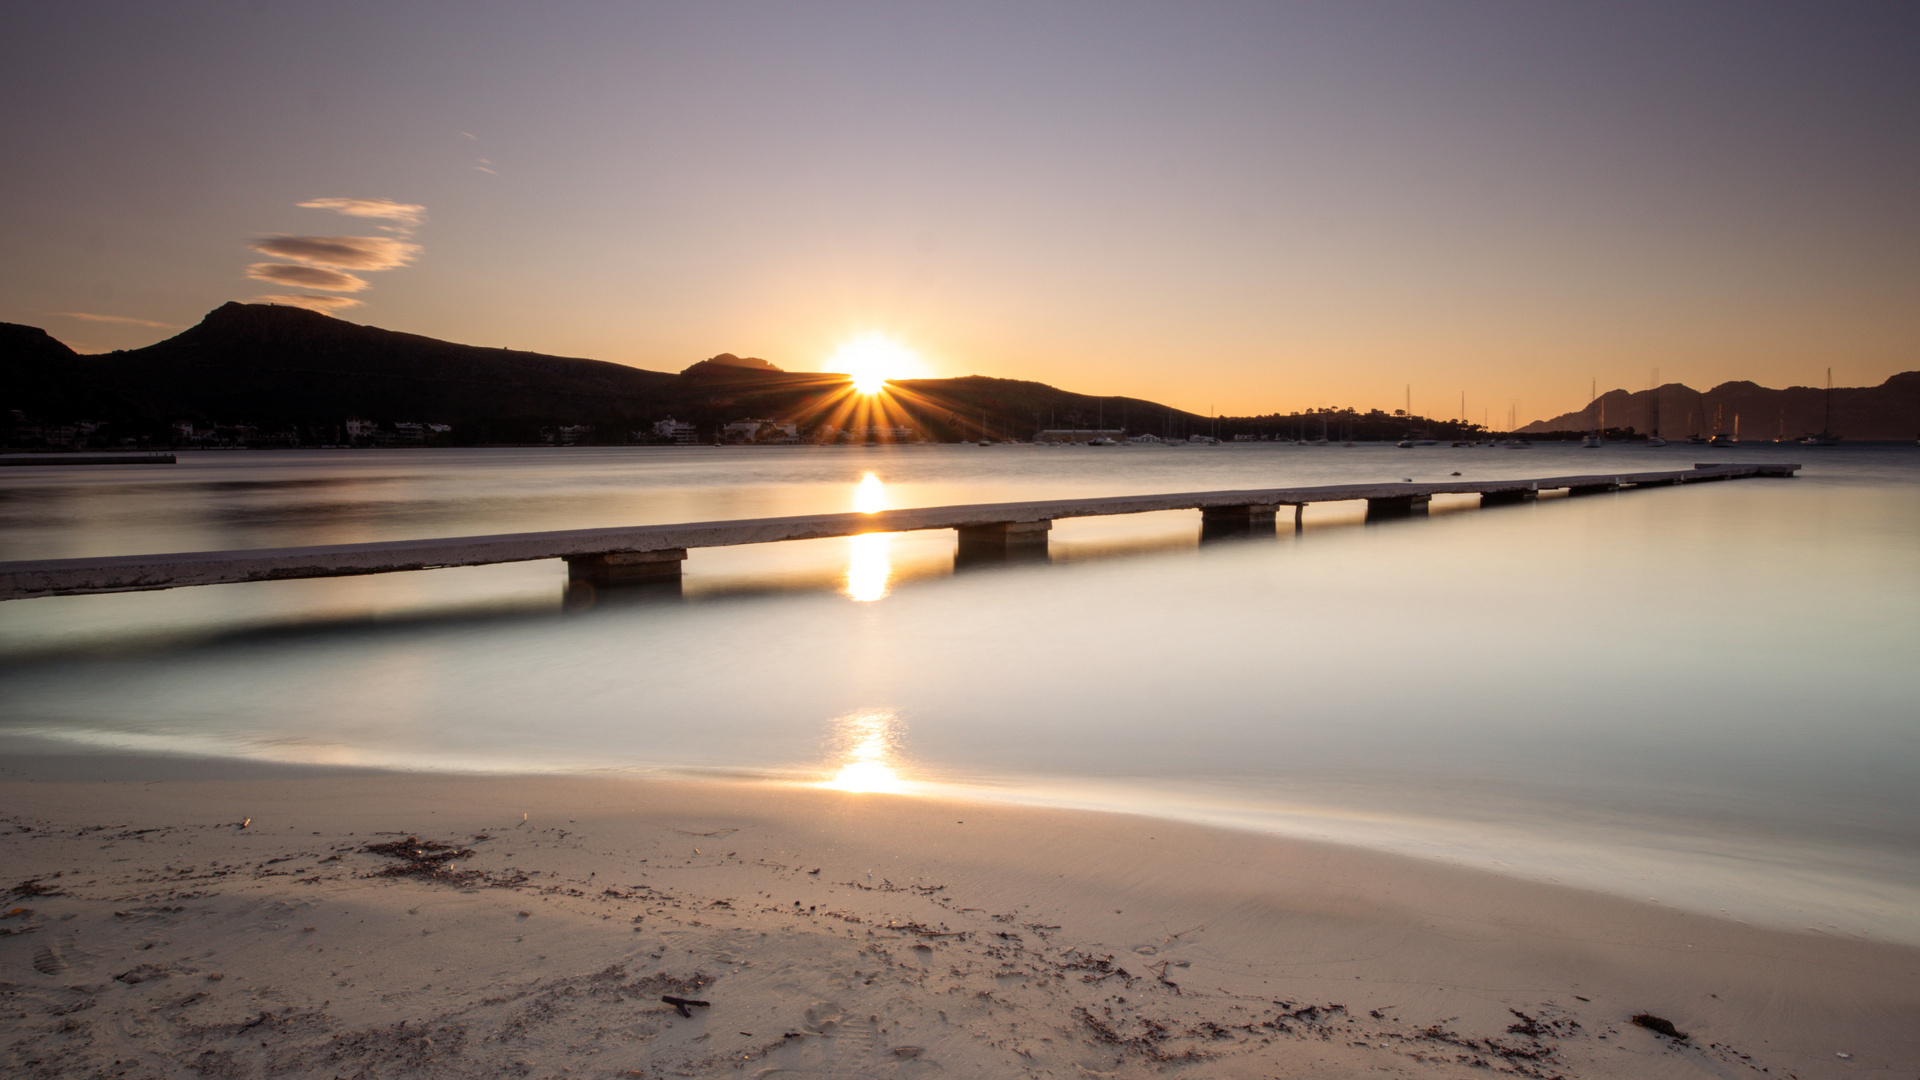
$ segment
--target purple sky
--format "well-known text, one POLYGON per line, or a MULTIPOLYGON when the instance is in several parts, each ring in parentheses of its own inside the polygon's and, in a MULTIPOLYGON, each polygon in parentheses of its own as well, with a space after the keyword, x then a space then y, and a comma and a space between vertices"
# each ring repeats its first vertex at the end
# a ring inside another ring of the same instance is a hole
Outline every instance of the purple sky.
POLYGON ((930 374, 991 374, 1242 414, 1332 404, 1396 407, 1410 382, 1417 410, 1503 419, 1516 400, 1521 421, 1584 405, 1591 377, 1607 387, 1749 378, 1768 384, 1871 383, 1920 365, 1920 5, 1849 4, 699 4, 23 3, 8 13, 0 116, 0 320, 39 325, 86 352, 141 345, 167 336, 225 300, 267 296, 329 297, 342 318, 460 341, 594 357, 671 371, 721 350, 762 356, 790 369, 822 368, 844 341, 877 332, 919 352, 930 374))

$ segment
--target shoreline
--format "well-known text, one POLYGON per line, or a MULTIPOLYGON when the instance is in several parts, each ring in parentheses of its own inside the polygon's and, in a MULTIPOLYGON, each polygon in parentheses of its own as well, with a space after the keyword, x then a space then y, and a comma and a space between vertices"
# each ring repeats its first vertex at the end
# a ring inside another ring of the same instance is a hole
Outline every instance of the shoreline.
MULTIPOLYGON (((1894 877, 1863 874, 1892 853, 1834 848, 1815 833, 1793 837, 1730 832, 1685 834, 1659 818, 1599 827, 1584 823, 1576 807, 1527 828, 1518 825, 1530 808, 1504 791, 1436 815, 1434 792, 1421 801, 1385 806, 1352 800, 1350 788, 1301 789, 1305 801, 1288 804, 1246 802, 1243 789, 1165 783, 1156 778, 1012 776, 997 780, 904 778, 888 772, 887 784, 865 791, 960 804, 997 805, 1013 810, 1115 814, 1254 836, 1289 839, 1398 856, 1526 882, 1570 888, 1767 930, 1802 932, 1908 947, 1920 947, 1920 923, 1913 885, 1894 877)), ((31 756, 41 778, 230 778, 240 775, 338 775, 740 784, 775 791, 835 788, 823 771, 792 769, 777 772, 734 767, 508 768, 491 763, 438 763, 414 769, 390 762, 343 764, 303 762, 199 750, 94 743, 18 732, 0 734, 0 778, 11 758, 31 756)))
POLYGON ((832 1072, 883 1075, 1272 1075, 1277 1071, 1613 1076, 1734 1075, 1812 1077, 1920 1061, 1920 948, 1762 928, 1405 855, 1116 813, 687 779, 415 774, 117 755, 0 757, 0 836, 16 915, 0 921, 11 1074, 55 1076, 137 1061, 128 1076, 220 1067, 208 1075, 496 1075, 832 1072), (412 838, 452 846, 411 861, 366 850, 412 838), (1630 1023, 1641 1012, 1667 1019, 1692 1036, 1684 1044, 1630 1023), (712 1001, 682 1018, 663 994, 712 1001))

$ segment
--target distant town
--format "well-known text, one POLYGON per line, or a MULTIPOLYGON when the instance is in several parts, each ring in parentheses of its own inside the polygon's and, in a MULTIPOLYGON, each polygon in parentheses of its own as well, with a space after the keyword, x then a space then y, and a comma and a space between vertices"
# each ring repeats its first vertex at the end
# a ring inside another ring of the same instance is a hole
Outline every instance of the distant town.
MULTIPOLYGON (((1396 441, 1411 433, 1425 437, 1476 440, 1489 435, 1479 424, 1406 418, 1404 412, 1333 410, 1249 418, 1220 418, 1195 424, 1176 419, 1155 432, 1132 427, 1041 427, 1012 435, 997 424, 983 440, 980 428, 949 422, 932 429, 911 424, 809 424, 793 419, 743 417, 706 425, 665 417, 647 424, 519 424, 518 437, 498 438, 500 425, 475 426, 408 420, 378 420, 347 416, 336 423, 267 424, 177 420, 162 425, 92 420, 43 421, 11 409, 0 422, 0 445, 12 450, 375 448, 495 446, 778 446, 958 443, 979 441, 1095 445, 1182 443, 1396 441)), ((1613 432, 1615 438, 1633 438, 1630 428, 1613 432)))

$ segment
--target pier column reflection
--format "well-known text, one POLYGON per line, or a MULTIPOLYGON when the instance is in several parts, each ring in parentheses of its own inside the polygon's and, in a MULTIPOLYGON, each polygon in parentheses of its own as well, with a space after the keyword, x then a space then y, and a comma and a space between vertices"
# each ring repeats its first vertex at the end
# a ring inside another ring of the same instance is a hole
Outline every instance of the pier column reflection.
POLYGON ((567 613, 580 613, 598 608, 676 604, 684 601, 682 581, 676 576, 670 579, 639 583, 600 585, 581 579, 571 579, 561 588, 561 609, 567 613))

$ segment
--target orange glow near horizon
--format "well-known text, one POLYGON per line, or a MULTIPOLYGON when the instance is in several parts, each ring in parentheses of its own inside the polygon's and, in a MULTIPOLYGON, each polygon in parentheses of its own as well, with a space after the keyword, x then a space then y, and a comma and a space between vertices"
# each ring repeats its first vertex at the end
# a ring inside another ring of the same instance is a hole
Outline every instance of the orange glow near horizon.
POLYGON ((910 791, 913 785, 902 777, 891 759, 895 751, 894 714, 887 710, 852 714, 835 720, 838 738, 845 746, 843 761, 830 778, 820 783, 821 787, 848 792, 901 794, 910 791))
MULTIPOLYGON (((969 422, 957 418, 973 415, 974 404, 952 401, 936 388, 904 386, 896 382, 884 382, 876 392, 861 393, 852 378, 836 372, 808 373, 814 390, 810 399, 792 409, 790 419, 829 434, 830 441, 844 440, 849 443, 884 444, 929 438, 939 434, 938 426, 944 422, 950 431, 956 427, 965 431, 969 422)), ((865 506, 857 507, 864 512, 872 512, 865 506)))

